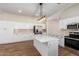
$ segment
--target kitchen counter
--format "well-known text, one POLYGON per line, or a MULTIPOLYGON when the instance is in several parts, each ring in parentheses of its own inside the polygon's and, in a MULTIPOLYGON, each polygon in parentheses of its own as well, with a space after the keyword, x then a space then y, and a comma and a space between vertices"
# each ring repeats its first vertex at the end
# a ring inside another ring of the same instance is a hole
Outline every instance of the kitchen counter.
POLYGON ((35 47, 39 52, 42 56, 58 56, 58 47, 59 39, 58 38, 45 35, 35 35, 34 44, 35 47))
POLYGON ((39 42, 43 43, 47 43, 48 41, 55 40, 60 40, 58 38, 45 35, 35 35, 35 40, 36 38, 39 42))

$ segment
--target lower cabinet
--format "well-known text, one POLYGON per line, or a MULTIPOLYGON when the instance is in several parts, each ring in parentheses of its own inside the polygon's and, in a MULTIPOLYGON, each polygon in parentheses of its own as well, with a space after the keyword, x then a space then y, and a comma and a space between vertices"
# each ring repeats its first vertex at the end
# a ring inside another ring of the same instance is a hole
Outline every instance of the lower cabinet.
POLYGON ((65 45, 72 48, 79 50, 79 41, 77 40, 76 40, 69 38, 65 38, 65 45))

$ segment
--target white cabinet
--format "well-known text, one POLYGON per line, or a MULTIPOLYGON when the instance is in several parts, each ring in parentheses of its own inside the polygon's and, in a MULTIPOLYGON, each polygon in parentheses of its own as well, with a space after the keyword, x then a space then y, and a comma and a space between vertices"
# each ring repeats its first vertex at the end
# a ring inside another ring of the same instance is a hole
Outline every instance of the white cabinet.
POLYGON ((8 35, 9 33, 9 35, 13 34, 13 30, 14 26, 13 22, 9 22, 5 21, 6 22, 0 21, 0 34, 8 35))
POLYGON ((34 46, 39 52, 42 56, 58 56, 58 47, 59 39, 54 37, 47 36, 43 35, 37 35, 39 36, 35 36, 34 42, 34 46))
POLYGON ((33 24, 27 23, 16 23, 15 29, 33 29, 33 24))
POLYGON ((70 18, 64 19, 59 21, 59 29, 67 29, 67 25, 70 24, 79 23, 79 17, 72 17, 74 18, 70 18))
POLYGON ((65 40, 64 42, 64 37, 63 37, 59 39, 59 46, 61 47, 65 47, 64 44, 65 40))
POLYGON ((45 28, 45 24, 40 24, 28 23, 16 23, 15 29, 33 29, 33 26, 38 25, 42 26, 44 30, 45 28))
POLYGON ((74 21, 77 23, 79 23, 79 17, 76 17, 74 21))
POLYGON ((66 23, 67 24, 66 22, 68 21, 62 20, 60 21, 59 22, 59 29, 67 29, 66 23))

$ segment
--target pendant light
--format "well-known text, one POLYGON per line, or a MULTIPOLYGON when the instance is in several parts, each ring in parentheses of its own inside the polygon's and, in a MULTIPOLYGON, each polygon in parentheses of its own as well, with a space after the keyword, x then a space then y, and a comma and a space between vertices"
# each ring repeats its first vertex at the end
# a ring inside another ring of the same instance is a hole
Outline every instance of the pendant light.
POLYGON ((43 3, 39 3, 40 9, 40 19, 39 17, 38 21, 41 22, 46 19, 46 16, 43 15, 43 3))

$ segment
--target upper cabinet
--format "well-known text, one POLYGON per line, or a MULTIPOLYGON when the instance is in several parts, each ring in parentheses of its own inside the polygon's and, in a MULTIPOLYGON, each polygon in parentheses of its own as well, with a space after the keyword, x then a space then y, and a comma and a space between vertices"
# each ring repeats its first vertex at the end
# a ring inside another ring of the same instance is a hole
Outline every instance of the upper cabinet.
POLYGON ((15 28, 16 29, 32 29, 33 28, 33 24, 25 23, 16 23, 15 28))
POLYGON ((66 29, 67 28, 66 23, 68 21, 62 20, 60 20, 59 23, 59 29, 66 29))
POLYGON ((74 18, 69 18, 60 20, 59 23, 59 29, 65 29, 63 30, 68 29, 76 29, 78 27, 79 23, 79 17, 72 17, 74 18))
POLYGON ((44 30, 45 28, 45 24, 40 24, 28 23, 16 23, 15 28, 16 29, 33 29, 33 26, 39 25, 40 27, 41 25, 44 30))

